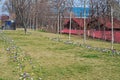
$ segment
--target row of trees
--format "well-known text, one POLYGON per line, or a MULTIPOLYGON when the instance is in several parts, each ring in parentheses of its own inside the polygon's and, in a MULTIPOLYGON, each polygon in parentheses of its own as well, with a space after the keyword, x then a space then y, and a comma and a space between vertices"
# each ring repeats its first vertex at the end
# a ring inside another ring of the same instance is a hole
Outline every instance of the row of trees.
POLYGON ((26 28, 30 28, 37 29, 41 27, 42 26, 48 26, 49 24, 49 27, 53 28, 53 26, 61 26, 60 18, 63 17, 69 17, 69 13, 71 9, 71 7, 83 5, 85 6, 86 5, 88 6, 89 4, 90 9, 90 13, 89 13, 91 18, 100 17, 104 17, 109 16, 110 18, 111 14, 111 6, 115 9, 114 12, 114 16, 118 18, 120 18, 120 15, 116 14, 119 12, 119 8, 120 2, 119 0, 80 0, 76 1, 80 4, 73 4, 75 3, 74 0, 7 0, 6 4, 7 4, 10 14, 15 14, 15 18, 19 27, 21 26, 25 28, 25 32, 26 30, 26 28))
POLYGON ((17 26, 20 27, 22 26, 24 29, 26 34, 27 30, 27 28, 38 29, 43 27, 44 25, 47 29, 48 28, 55 29, 56 27, 54 28, 54 26, 61 26, 62 22, 61 20, 60 22, 60 18, 66 16, 64 15, 68 15, 68 11, 70 6, 72 6, 73 2, 73 0, 7 0, 6 4, 8 7, 10 14, 12 15, 14 14, 15 16, 14 17, 17 23, 17 26))
MULTIPOLYGON (((99 17, 105 19, 102 21, 104 21, 103 25, 104 23, 105 25, 109 18, 109 22, 110 20, 111 22, 111 31, 112 35, 111 39, 112 37, 111 44, 111 49, 113 49, 114 37, 114 24, 113 26, 114 22, 114 19, 112 18, 120 19, 120 12, 119 14, 120 8, 120 0, 91 0, 91 4, 95 4, 91 6, 91 11, 92 15, 91 13, 91 18, 94 18, 92 19, 97 18, 99 17), (107 20, 104 18, 108 18, 107 20)), ((105 32, 105 28, 106 28, 104 25, 103 29, 105 32)), ((105 35, 104 31, 103 33, 103 37, 105 35)))
MULTIPOLYGON (((86 9, 85 11, 86 6, 88 6, 90 7, 89 16, 93 22, 95 18, 102 17, 100 18, 108 17, 112 23, 112 32, 113 34, 113 17, 120 19, 119 10, 120 12, 120 0, 77 0, 76 4, 75 3, 76 0, 8 0, 6 3, 6 4, 8 7, 10 14, 15 14, 15 18, 18 27, 22 26, 24 29, 26 34, 27 30, 27 28, 34 29, 44 28, 50 31, 51 32, 58 32, 62 29, 63 23, 62 19, 60 18, 69 17, 71 18, 70 14, 71 16, 72 12, 71 11, 72 7, 76 6, 84 6, 84 13, 82 14, 86 15, 86 9)), ((86 22, 86 19, 84 19, 84 44, 86 40, 86 30, 87 26, 85 22, 86 22)), ((114 42, 114 38, 113 40, 114 35, 112 34, 112 43, 114 42)), ((91 28, 94 28, 94 24, 90 24, 93 25, 91 28)), ((105 23, 106 23, 105 19, 104 22, 105 23)), ((105 31, 105 26, 104 29, 105 31)), ((70 39, 70 34, 69 37, 70 39)), ((71 19, 70 20, 71 22, 71 19)))

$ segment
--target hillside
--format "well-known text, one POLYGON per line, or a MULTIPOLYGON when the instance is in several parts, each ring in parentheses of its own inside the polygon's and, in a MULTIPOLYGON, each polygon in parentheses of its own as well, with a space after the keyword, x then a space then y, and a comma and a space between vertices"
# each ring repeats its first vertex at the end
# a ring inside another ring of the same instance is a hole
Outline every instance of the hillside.
MULTIPOLYGON (((82 46, 78 46, 71 44, 65 44, 64 41, 66 41, 68 37, 68 35, 60 35, 60 39, 61 37, 62 41, 57 41, 54 39, 52 39, 58 36, 58 35, 50 33, 48 33, 37 31, 30 31, 26 36, 23 31, 19 30, 15 31, 5 31, 4 34, 9 37, 9 38, 14 40, 16 46, 17 45, 27 56, 27 60, 29 57, 32 63, 30 64, 29 64, 26 62, 24 62, 28 60, 23 61, 24 63, 24 69, 21 71, 29 73, 34 79, 35 80, 45 80, 119 80, 120 78, 120 56, 118 55, 112 55, 112 53, 107 53, 94 50, 88 49, 82 46), (32 68, 29 67, 32 65, 32 68)), ((12 61, 11 59, 5 50, 6 43, 2 40, 0 38, 0 80, 18 80, 20 72, 17 71, 16 66, 16 62, 12 61)), ((95 47, 105 48, 109 48, 110 44, 109 42, 104 42, 97 40, 92 40, 90 38, 88 42, 87 40, 87 44, 92 46, 95 47)), ((82 43, 83 41, 83 39, 77 36, 72 36, 72 40, 76 42, 82 43)), ((120 50, 120 44, 116 44, 114 45, 117 50, 120 50)))

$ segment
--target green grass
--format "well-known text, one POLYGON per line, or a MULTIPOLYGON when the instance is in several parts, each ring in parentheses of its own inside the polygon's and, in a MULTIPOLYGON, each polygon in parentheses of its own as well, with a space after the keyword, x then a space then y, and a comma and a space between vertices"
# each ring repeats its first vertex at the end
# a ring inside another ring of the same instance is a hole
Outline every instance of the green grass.
MULTIPOLYGON (((33 71, 33 72, 32 76, 36 77, 36 79, 34 80, 37 80, 37 76, 42 78, 42 80, 119 80, 120 78, 120 56, 110 56, 112 55, 108 53, 104 53, 96 51, 91 50, 73 45, 69 45, 62 43, 64 42, 59 42, 51 40, 50 39, 50 38, 54 38, 58 36, 55 34, 42 32, 40 31, 30 31, 30 33, 26 35, 25 35, 23 31, 19 30, 15 31, 5 31, 5 34, 15 40, 17 46, 18 46, 26 53, 31 56, 32 60, 34 66, 32 70, 30 70, 29 66, 24 70, 29 71, 33 71)), ((9 59, 4 50, 4 44, 2 40, 0 40, 0 80, 18 80, 18 75, 16 75, 16 73, 14 69, 15 67, 15 65, 9 61, 9 59)), ((98 40, 87 39, 87 44, 92 45, 90 46, 105 48, 109 48, 110 44, 109 42, 105 42, 98 40)), ((77 42, 82 43, 83 41, 82 37, 72 36, 72 40, 77 42)), ((65 41, 67 40, 68 36, 66 35, 60 35, 61 39, 65 41)), ((114 47, 118 50, 120 50, 120 44, 114 44, 114 47)))

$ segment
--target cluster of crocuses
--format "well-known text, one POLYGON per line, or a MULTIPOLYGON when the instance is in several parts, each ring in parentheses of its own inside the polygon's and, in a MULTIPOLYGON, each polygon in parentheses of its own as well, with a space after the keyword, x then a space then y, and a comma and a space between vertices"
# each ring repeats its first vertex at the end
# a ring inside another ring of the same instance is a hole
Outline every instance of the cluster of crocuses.
POLYGON ((24 52, 23 51, 20 47, 16 46, 15 42, 13 42, 15 41, 11 39, 2 32, 4 31, 0 31, 0 40, 2 40, 4 44, 4 48, 6 49, 8 57, 9 57, 9 62, 13 63, 15 66, 16 64, 15 71, 18 72, 19 78, 19 80, 34 80, 32 76, 30 75, 34 72, 27 73, 29 72, 25 72, 24 68, 26 67, 26 63, 30 65, 31 69, 32 69, 33 66, 31 57, 27 54, 24 52))
POLYGON ((120 51, 119 51, 115 49, 101 48, 97 47, 93 47, 89 45, 85 44, 80 44, 79 42, 75 42, 71 40, 69 40, 65 41, 59 38, 52 38, 51 40, 59 42, 64 42, 64 44, 73 45, 85 48, 91 50, 100 51, 98 52, 108 53, 113 56, 118 55, 116 56, 120 56, 120 51))

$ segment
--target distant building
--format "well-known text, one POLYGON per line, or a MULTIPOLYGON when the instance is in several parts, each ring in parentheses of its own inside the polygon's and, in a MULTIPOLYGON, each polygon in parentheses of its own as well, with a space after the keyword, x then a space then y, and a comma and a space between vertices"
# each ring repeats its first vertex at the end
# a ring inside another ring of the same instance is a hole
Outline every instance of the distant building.
POLYGON ((9 21, 5 21, 5 26, 1 28, 4 30, 16 30, 16 26, 15 21, 11 20, 12 21, 8 20, 9 21))
POLYGON ((11 20, 9 20, 9 16, 5 15, 1 15, 0 18, 0 26, 2 30, 16 30, 16 28, 15 21, 11 20))
POLYGON ((0 28, 3 28, 5 25, 5 21, 9 20, 9 16, 5 15, 0 15, 0 28))
POLYGON ((72 11, 76 17, 82 18, 85 17, 89 17, 90 8, 78 7, 72 7, 72 11), (85 11, 85 16, 84 13, 84 9, 85 11))
MULTIPOLYGON (((110 31, 112 27, 110 26, 112 26, 111 19, 110 17, 106 17, 102 18, 103 17, 96 17, 98 18, 91 19, 88 24, 88 26, 97 30, 104 30, 104 29, 108 31, 109 29, 110 31)), ((115 18, 113 18, 114 23, 113 21, 114 24, 113 25, 114 27, 112 28, 116 31, 120 31, 120 20, 119 20, 115 18)))
POLYGON ((0 20, 3 21, 9 20, 9 16, 7 15, 0 15, 0 20))
MULTIPOLYGON (((105 40, 110 41, 112 40, 111 29, 112 29, 111 20, 110 18, 106 17, 102 18, 100 17, 98 18, 93 19, 89 18, 86 18, 86 26, 87 30, 86 31, 86 35, 93 38, 101 39, 105 40)), ((79 35, 83 35, 84 33, 84 18, 72 18, 71 21, 71 31, 69 30, 70 24, 70 19, 68 18, 67 17, 64 21, 64 27, 62 31, 61 29, 61 33, 69 34, 70 31, 72 33, 70 34, 79 35)), ((114 41, 118 43, 120 43, 120 20, 114 18, 113 20, 114 22, 113 27, 114 25, 114 41)))

